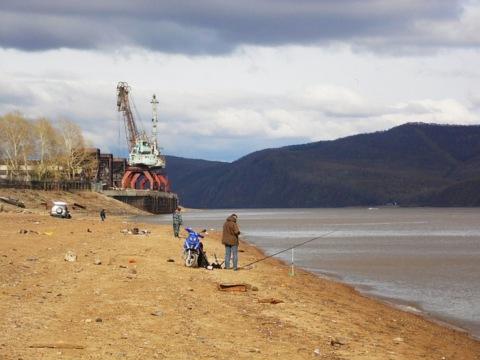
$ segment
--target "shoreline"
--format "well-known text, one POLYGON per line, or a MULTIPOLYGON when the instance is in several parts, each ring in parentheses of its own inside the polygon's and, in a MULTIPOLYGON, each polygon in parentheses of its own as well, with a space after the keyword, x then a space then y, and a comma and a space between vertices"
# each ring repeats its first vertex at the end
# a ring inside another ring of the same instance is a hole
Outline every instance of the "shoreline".
MULTIPOLYGON (((391 297, 377 293, 371 293, 379 289, 372 285, 357 284, 344 280, 344 276, 342 276, 333 272, 318 270, 296 266, 297 269, 301 269, 323 279, 350 287, 360 295, 378 301, 391 307, 409 313, 420 316, 427 320, 447 328, 467 334, 471 338, 476 341, 480 341, 480 332, 478 336, 468 326, 469 322, 451 316, 438 313, 431 313, 421 306, 419 302, 399 298, 391 297)), ((262 248, 246 240, 239 240, 258 250, 264 257, 269 256, 262 248)), ((272 257, 288 269, 290 266, 288 260, 284 260, 278 257, 272 257)), ((155 219, 156 215, 140 216, 141 219, 150 223, 156 224, 155 220, 150 222, 147 218, 155 219)), ((202 209, 192 209, 197 211, 202 209)), ((136 216, 131 218, 138 218, 136 216)), ((473 327, 478 328, 478 326, 473 327)))
POLYGON ((303 269, 327 280, 337 282, 351 287, 361 295, 376 300, 405 312, 420 316, 426 319, 442 326, 447 327, 460 332, 463 332, 476 341, 480 341, 480 336, 473 333, 467 328, 461 326, 467 322, 450 316, 437 313, 433 314, 427 311, 421 306, 419 302, 386 296, 379 293, 370 292, 378 290, 374 285, 359 285, 343 280, 342 276, 329 272, 316 271, 312 269, 303 269))
MULTIPOLYGON (((1 268, 0 311, 6 315, 0 322, 0 333, 5 334, 0 346, 0 356, 6 359, 31 358, 55 359, 59 358, 126 359, 186 358, 227 359, 235 358, 246 359, 284 358, 298 360, 313 357, 332 360, 439 359, 479 360, 480 343, 464 333, 435 324, 418 315, 408 313, 361 294, 349 285, 327 279, 297 267, 295 276, 289 276, 289 267, 279 259, 271 258, 253 265, 252 269, 237 271, 194 269, 183 266, 180 251, 183 241, 173 238, 171 226, 133 221, 124 216, 107 216, 107 221, 103 223, 95 216, 77 214, 72 220, 55 219, 40 213, 0 213, 0 262, 1 268), (251 285, 247 292, 233 293, 218 291, 218 283, 240 283, 251 285), (123 229, 133 227, 150 230, 146 236, 123 234, 123 229), (71 263, 63 259, 67 250, 74 250, 78 259, 71 263), (31 347, 39 344, 58 346, 53 348, 31 347), (29 230, 26 234, 18 233, 21 229, 29 230)), ((254 245, 242 239, 239 256, 241 262, 246 263, 265 257, 265 253, 254 245)), ((223 259, 223 247, 218 233, 211 233, 205 239, 205 248, 211 261, 214 253, 223 259)))
MULTIPOLYGON (((475 335, 468 329, 461 326, 464 322, 448 316, 432 315, 422 308, 418 302, 402 299, 384 296, 378 294, 370 293, 369 290, 377 290, 373 285, 357 285, 344 280, 342 276, 332 272, 317 270, 295 266, 295 269, 299 269, 327 281, 331 281, 350 288, 359 295, 376 301, 403 312, 417 316, 443 327, 465 334, 473 340, 480 342, 480 335, 475 335), (451 318, 451 322, 447 321, 451 318)), ((263 249, 256 245, 245 240, 239 241, 258 250, 264 257, 268 256, 263 249)), ((290 264, 285 260, 275 257, 270 257, 286 268, 290 268, 290 264)))

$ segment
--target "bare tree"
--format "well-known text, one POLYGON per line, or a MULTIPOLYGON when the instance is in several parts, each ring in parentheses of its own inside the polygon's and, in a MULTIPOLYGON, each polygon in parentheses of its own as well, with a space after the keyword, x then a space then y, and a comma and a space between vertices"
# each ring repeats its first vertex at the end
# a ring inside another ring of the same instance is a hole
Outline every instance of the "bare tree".
POLYGON ((95 160, 88 151, 86 147, 86 143, 83 137, 82 132, 79 126, 71 121, 63 118, 60 122, 59 130, 60 134, 60 163, 65 177, 71 181, 79 176, 84 176, 92 171, 96 166, 95 160))
POLYGON ((13 112, 0 117, 0 140, 3 150, 3 155, 7 164, 7 169, 8 175, 11 180, 19 178, 24 175, 27 180, 29 177, 29 170, 28 161, 34 152, 34 137, 31 130, 32 124, 27 120, 18 112, 13 112))
POLYGON ((60 168, 57 163, 59 156, 59 134, 58 130, 54 128, 50 120, 46 118, 40 118, 35 123, 37 142, 36 156, 38 160, 38 164, 36 167, 36 176, 41 180, 55 176, 56 171, 55 170, 60 168))
POLYGON ((51 179, 94 179, 98 171, 98 165, 96 156, 92 156, 92 152, 88 150, 80 127, 71 121, 64 119, 60 120, 58 128, 54 127, 49 119, 43 118, 33 121, 26 120, 19 112, 13 112, 0 117, 0 157, 7 167, 7 175, 11 180, 23 178, 30 181, 30 172, 34 173, 39 180, 51 179))

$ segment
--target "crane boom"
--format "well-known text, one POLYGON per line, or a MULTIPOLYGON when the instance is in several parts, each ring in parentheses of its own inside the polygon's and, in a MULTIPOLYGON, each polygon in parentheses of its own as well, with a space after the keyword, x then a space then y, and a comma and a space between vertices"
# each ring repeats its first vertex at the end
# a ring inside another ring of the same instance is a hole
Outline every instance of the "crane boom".
POLYGON ((130 107, 129 94, 130 89, 129 85, 125 82, 119 82, 117 86, 117 107, 118 111, 123 113, 124 120, 126 129, 127 129, 126 134, 127 142, 130 153, 135 146, 137 139, 139 139, 139 133, 130 107))

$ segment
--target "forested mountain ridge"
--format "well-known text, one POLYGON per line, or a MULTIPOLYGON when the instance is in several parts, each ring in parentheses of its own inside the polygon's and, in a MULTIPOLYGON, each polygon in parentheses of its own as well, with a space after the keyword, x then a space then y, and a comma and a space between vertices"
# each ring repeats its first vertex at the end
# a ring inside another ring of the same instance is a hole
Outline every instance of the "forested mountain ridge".
POLYGON ((480 126, 441 125, 417 123, 409 123, 385 131, 351 136, 339 139, 258 151, 245 156, 231 163, 168 157, 168 172, 175 191, 179 193, 182 205, 202 208, 309 207, 368 206, 382 205, 395 202, 401 205, 470 206, 480 205, 476 183, 480 184, 480 126))

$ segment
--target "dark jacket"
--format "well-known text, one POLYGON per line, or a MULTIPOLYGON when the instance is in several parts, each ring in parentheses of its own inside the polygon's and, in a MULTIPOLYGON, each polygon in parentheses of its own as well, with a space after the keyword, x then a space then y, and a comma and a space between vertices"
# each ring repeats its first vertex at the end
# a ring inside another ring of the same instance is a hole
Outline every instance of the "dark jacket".
POLYGON ((239 227, 238 226, 236 222, 236 217, 232 216, 229 216, 224 224, 223 228, 222 243, 225 245, 238 245, 239 243, 238 237, 240 233, 239 227))

